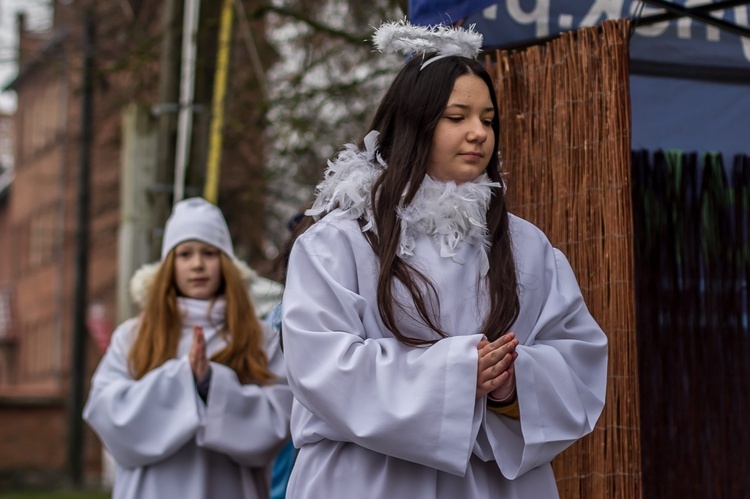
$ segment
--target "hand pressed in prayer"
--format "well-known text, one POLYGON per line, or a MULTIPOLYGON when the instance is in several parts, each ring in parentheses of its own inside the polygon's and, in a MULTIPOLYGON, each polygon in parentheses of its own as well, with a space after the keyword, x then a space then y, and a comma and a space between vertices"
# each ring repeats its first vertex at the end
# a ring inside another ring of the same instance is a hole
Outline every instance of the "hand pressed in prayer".
POLYGON ((502 400, 511 399, 515 389, 515 378, 513 364, 518 355, 515 350, 518 342, 513 333, 507 333, 491 343, 484 339, 477 345, 478 355, 477 388, 475 397, 480 398, 489 394, 493 399, 502 400))
POLYGON ((190 350, 189 357, 190 364, 193 375, 196 382, 202 381, 208 373, 210 368, 210 364, 207 355, 205 338, 203 332, 202 326, 194 325, 193 328, 193 343, 190 350))

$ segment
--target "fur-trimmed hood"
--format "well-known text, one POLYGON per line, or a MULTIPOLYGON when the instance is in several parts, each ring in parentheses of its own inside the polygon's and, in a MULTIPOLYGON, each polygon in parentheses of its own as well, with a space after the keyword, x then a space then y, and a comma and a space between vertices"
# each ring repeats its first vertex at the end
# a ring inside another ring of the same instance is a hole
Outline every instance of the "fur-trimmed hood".
MULTIPOLYGON (((247 287, 257 315, 262 317, 268 314, 281 300, 283 292, 283 285, 275 281, 262 277, 245 263, 236 259, 232 259, 239 271, 241 276, 247 287)), ((130 281, 129 289, 131 298, 136 305, 142 310, 145 305, 157 271, 162 262, 154 262, 142 265, 134 274, 130 281)))

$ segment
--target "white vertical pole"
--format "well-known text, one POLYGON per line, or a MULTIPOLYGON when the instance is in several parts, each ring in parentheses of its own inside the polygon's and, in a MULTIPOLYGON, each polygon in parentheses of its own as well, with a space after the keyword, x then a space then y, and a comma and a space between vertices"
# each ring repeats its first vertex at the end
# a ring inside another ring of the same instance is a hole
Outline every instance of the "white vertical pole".
POLYGON ((200 7, 200 0, 185 0, 183 24, 182 51, 182 59, 180 83, 180 106, 178 118, 174 183, 174 204, 183 199, 184 195, 184 187, 187 164, 190 153, 193 118, 193 108, 195 69, 197 42, 198 23, 200 7))

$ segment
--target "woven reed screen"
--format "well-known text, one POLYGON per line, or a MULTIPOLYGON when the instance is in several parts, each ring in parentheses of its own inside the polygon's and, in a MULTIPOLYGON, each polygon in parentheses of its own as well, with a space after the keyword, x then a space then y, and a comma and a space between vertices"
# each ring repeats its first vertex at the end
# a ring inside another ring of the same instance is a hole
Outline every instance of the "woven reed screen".
POLYGON ((610 351, 607 399, 604 411, 593 433, 573 445, 553 462, 561 498, 636 498, 641 496, 638 376, 635 317, 635 290, 633 262, 633 232, 631 206, 630 123, 628 75, 628 20, 620 20, 569 33, 548 43, 513 52, 499 51, 487 64, 497 83, 500 112, 500 147, 508 182, 508 195, 512 212, 538 225, 567 256, 576 273, 588 307, 609 338, 610 351))

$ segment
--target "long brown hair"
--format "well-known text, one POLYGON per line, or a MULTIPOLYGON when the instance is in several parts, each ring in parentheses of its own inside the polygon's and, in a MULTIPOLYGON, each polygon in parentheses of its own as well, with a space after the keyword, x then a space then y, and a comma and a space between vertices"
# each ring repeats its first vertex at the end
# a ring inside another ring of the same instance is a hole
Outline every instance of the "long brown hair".
MULTIPOLYGON (((263 349, 263 333, 243 279, 236 265, 224 253, 220 253, 222 284, 217 294, 223 293, 226 299, 226 324, 223 333, 227 340, 227 346, 213 355, 210 360, 226 365, 235 371, 241 383, 267 384, 276 378, 268 369, 268 358, 263 349)), ((182 331, 182 314, 178 305, 175 280, 174 249, 165 258, 159 267, 152 284, 148 299, 143 311, 136 339, 131 348, 128 358, 130 372, 134 379, 138 379, 170 359, 175 358, 182 331)))
MULTIPOLYGON (((479 62, 464 57, 452 56, 437 60, 421 70, 422 57, 415 57, 404 66, 381 101, 370 128, 379 131, 379 152, 388 165, 376 182, 371 193, 377 236, 370 230, 366 234, 380 265, 377 294, 378 308, 383 322, 400 342, 413 346, 431 344, 448 335, 440 328, 435 319, 439 314, 426 306, 425 293, 431 295, 439 308, 435 287, 429 279, 398 256, 397 251, 400 240, 400 222, 397 217, 397 206, 407 205, 413 200, 426 174, 429 156, 435 129, 444 111, 457 78, 464 75, 473 75, 482 79, 487 85, 495 112, 492 120, 496 147, 485 170, 492 181, 502 183, 499 160, 497 153, 499 134, 498 103, 491 78, 479 62), (395 280, 401 281, 410 294, 420 318, 439 337, 435 339, 420 339, 407 336, 400 331, 395 321, 393 287, 395 280)), ((487 212, 487 226, 490 237, 488 284, 490 299, 490 312, 485 319, 482 331, 491 341, 506 333, 516 319, 520 310, 515 263, 511 246, 508 211, 503 189, 495 189, 487 212)))

